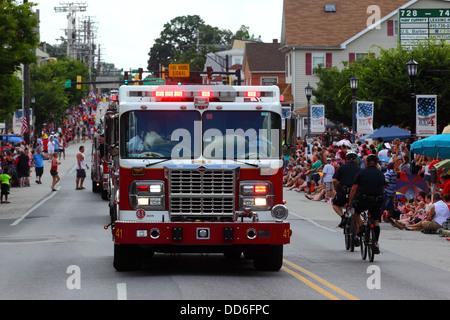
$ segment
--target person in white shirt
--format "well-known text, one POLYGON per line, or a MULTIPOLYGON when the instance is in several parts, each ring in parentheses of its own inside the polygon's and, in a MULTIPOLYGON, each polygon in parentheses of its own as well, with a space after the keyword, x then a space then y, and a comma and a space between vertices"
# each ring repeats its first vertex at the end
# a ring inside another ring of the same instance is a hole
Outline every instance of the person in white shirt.
POLYGON ((443 223, 450 217, 450 210, 448 206, 450 202, 450 194, 445 194, 443 200, 440 194, 433 194, 433 200, 434 202, 430 209, 429 214, 426 219, 416 224, 412 225, 406 227, 407 230, 418 230, 423 229, 427 233, 433 233, 437 231, 442 228, 443 223))
POLYGON ((323 179, 324 188, 326 192, 326 195, 327 201, 332 198, 333 198, 333 176, 335 172, 335 168, 334 167, 331 163, 331 158, 327 158, 326 161, 327 162, 322 171, 323 175, 322 179, 323 179))

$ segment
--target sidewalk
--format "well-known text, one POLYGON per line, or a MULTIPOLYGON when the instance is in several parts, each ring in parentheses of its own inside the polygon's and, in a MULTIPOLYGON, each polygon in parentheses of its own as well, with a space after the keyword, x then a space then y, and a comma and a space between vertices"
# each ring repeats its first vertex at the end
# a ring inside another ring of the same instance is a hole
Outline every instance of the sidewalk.
MULTIPOLYGON (((59 159, 61 163, 58 167, 58 172, 61 179, 56 186, 57 192, 51 191, 52 177, 50 173, 51 164, 48 160, 44 160, 44 172, 41 178, 42 184, 36 184, 36 179, 35 168, 31 167, 30 180, 30 187, 19 187, 10 188, 10 193, 8 197, 9 204, 0 204, 0 220, 9 219, 15 220, 20 218, 29 210, 49 196, 63 190, 61 184, 66 179, 65 174, 75 170, 76 156, 82 144, 85 148, 85 154, 88 166, 91 166, 90 158, 92 147, 92 141, 86 137, 86 142, 70 142, 68 147, 65 150, 65 161, 63 156, 59 159)), ((91 171, 87 169, 84 185, 85 191, 92 192, 91 171)), ((97 120, 105 113, 108 103, 101 102, 102 108, 102 112, 98 107, 96 116, 97 120)), ((75 190, 75 174, 73 178, 73 188, 69 190, 75 190)))
MULTIPOLYGON (((52 177, 50 174, 50 170, 51 164, 48 160, 44 160, 44 172, 41 179, 42 184, 36 184, 36 179, 35 168, 31 167, 30 180, 30 187, 11 187, 8 198, 9 204, 0 204, 0 219, 18 219, 31 208, 37 204, 43 199, 56 192, 51 191, 52 177)), ((75 143, 71 142, 65 150, 66 157, 58 160, 60 160, 62 164, 58 166, 58 170, 61 180, 56 186, 57 191, 58 193, 61 189, 60 183, 65 179, 65 174, 75 169, 76 159, 76 155, 79 149, 79 146, 84 145, 86 158, 90 158, 92 141, 87 139, 86 142, 75 143)), ((84 184, 86 188, 86 191, 90 191, 91 185, 90 170, 87 170, 87 175, 84 184)), ((73 190, 75 190, 75 179, 73 179, 73 190)), ((90 167, 90 162, 87 163, 90 167)))

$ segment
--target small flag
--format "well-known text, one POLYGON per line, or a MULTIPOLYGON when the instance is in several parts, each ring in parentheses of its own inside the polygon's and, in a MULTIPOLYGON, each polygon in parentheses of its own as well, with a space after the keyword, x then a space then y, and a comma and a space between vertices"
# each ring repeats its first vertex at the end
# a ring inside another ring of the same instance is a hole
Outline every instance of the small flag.
POLYGON ((25 117, 22 117, 21 120, 22 126, 21 135, 24 135, 28 130, 28 125, 25 117))

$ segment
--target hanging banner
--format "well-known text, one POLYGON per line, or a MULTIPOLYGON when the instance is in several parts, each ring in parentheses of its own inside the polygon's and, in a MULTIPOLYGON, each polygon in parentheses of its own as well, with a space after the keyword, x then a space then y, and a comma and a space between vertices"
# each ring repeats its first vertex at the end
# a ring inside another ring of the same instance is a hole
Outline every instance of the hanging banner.
POLYGON ((311 105, 311 126, 310 128, 311 132, 321 133, 325 131, 325 120, 324 105, 311 105))
POLYGON ((437 134, 437 95, 416 95, 416 135, 421 137, 425 137, 432 136, 437 134))
POLYGON ((357 133, 366 135, 367 134, 373 134, 374 130, 373 129, 374 107, 374 102, 366 101, 357 101, 357 133))

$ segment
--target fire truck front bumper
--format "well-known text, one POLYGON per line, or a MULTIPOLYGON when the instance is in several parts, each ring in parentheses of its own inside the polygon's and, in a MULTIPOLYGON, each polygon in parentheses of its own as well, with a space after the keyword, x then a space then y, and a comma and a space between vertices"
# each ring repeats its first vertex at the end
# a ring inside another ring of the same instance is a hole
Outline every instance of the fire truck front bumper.
POLYGON ((116 221, 112 230, 115 244, 121 244, 164 245, 193 245, 197 246, 206 245, 263 245, 288 244, 292 233, 289 222, 285 221, 281 222, 189 222, 177 223, 173 222, 167 223, 116 221))

